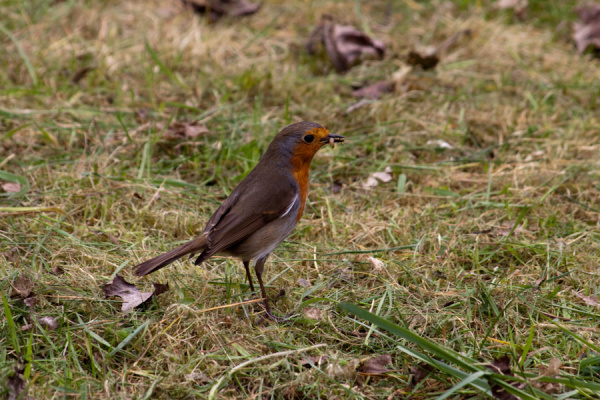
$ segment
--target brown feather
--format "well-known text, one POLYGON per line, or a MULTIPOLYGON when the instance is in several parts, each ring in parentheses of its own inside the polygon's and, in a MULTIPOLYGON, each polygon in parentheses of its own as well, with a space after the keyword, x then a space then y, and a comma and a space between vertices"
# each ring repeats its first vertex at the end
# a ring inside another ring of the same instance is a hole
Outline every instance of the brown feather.
POLYGON ((207 246, 206 237, 204 234, 190 241, 175 249, 144 262, 136 266, 133 271, 136 276, 143 276, 149 274, 170 264, 183 256, 203 250, 207 246))

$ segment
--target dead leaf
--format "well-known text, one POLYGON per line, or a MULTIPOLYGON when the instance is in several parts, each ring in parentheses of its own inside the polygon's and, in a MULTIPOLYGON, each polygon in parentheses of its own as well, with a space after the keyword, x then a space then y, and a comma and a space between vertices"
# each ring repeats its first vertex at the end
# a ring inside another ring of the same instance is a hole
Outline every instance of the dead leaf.
MULTIPOLYGON (((561 360, 553 356, 549 361, 548 367, 542 365, 538 366, 538 370, 540 374, 540 377, 557 377, 560 373, 560 368, 562 364, 561 360)), ((560 383, 547 382, 543 382, 539 380, 534 380, 530 383, 537 389, 549 394, 563 393, 563 385, 560 383)))
POLYGON ((386 93, 393 92, 395 86, 393 82, 387 81, 380 81, 375 83, 361 88, 353 91, 352 94, 354 97, 361 98, 377 99, 381 97, 382 94, 386 93))
POLYGON ((494 4, 494 8, 499 9, 512 9, 516 17, 523 20, 526 16, 528 4, 528 0, 499 0, 494 4))
POLYGON ((88 73, 94 69, 94 67, 87 66, 79 69, 72 75, 70 79, 71 83, 76 84, 82 80, 88 73))
POLYGON ((304 313, 307 318, 318 321, 323 319, 321 310, 315 307, 309 307, 304 310, 304 313))
POLYGON ((383 42, 372 38, 352 26, 336 24, 330 15, 324 15, 320 24, 312 31, 306 46, 308 51, 312 54, 316 53, 320 44, 324 45, 325 51, 337 71, 341 73, 345 72, 365 59, 372 58, 379 59, 383 59, 385 52, 385 46, 383 42))
POLYGON ((15 182, 3 182, 1 186, 4 191, 8 193, 17 193, 21 190, 21 186, 19 183, 15 182))
MULTIPOLYGON (((492 364, 486 367, 496 373, 509 376, 514 376, 514 372, 513 374, 510 367, 510 358, 506 355, 494 360, 492 364)), ((493 395, 496 399, 503 400, 520 400, 520 398, 508 392, 502 387, 495 383, 488 381, 493 395)), ((521 389, 525 388, 527 384, 524 382, 520 383, 510 383, 516 388, 521 389)))
POLYGON ((8 378, 7 382, 8 392, 8 400, 31 400, 31 397, 27 396, 26 383, 23 377, 23 373, 25 369, 15 365, 14 370, 14 374, 8 378))
POLYGON ((416 386, 431 373, 434 369, 432 366, 426 363, 422 362, 422 363, 414 365, 412 369, 412 376, 410 380, 410 388, 412 389, 416 386))
POLYGON ((306 288, 312 286, 310 282, 302 278, 300 278, 298 279, 298 283, 301 287, 305 287, 306 288))
POLYGON ((32 308, 36 305, 37 305, 39 301, 38 299, 33 292, 28 297, 24 299, 24 303, 29 307, 32 308))
POLYGON ((309 368, 313 366, 313 365, 318 367, 322 364, 323 364, 327 361, 328 357, 324 355, 320 355, 322 356, 308 356, 304 358, 302 358, 299 362, 302 367, 309 368))
POLYGON ((57 329, 59 325, 57 321, 54 317, 49 316, 46 316, 39 318, 38 321, 41 325, 51 330, 57 329))
POLYGON ((426 143, 426 145, 433 145, 439 148, 446 149, 451 149, 454 147, 446 141, 439 139, 435 140, 428 140, 426 143))
MULTIPOLYGON (((193 139, 202 135, 210 133, 205 124, 198 121, 186 121, 184 122, 172 122, 167 129, 164 130, 163 137, 168 140, 172 140, 193 139)), ((162 129, 162 124, 158 124, 159 129, 162 129)))
POLYGON ((235 17, 250 15, 255 13, 260 9, 261 5, 258 3, 252 3, 246 0, 182 0, 183 4, 194 12, 200 14, 208 14, 209 20, 214 22, 224 16, 235 17))
POLYGON ((140 292, 135 285, 127 282, 122 277, 117 275, 114 279, 102 287, 105 298, 114 296, 121 297, 123 301, 122 308, 122 312, 127 312, 149 300, 153 296, 163 293, 168 290, 168 285, 158 284, 154 283, 155 288, 154 292, 140 292))
POLYGON ((184 375, 184 378, 188 381, 193 381, 198 384, 205 384, 209 382, 211 382, 211 380, 205 373, 201 372, 192 372, 192 373, 184 375))
POLYGON ((33 292, 32 290, 34 285, 32 280, 28 276, 24 274, 20 274, 18 278, 14 281, 13 286, 14 291, 10 294, 12 298, 19 297, 22 299, 25 299, 31 296, 33 292))
POLYGON ((57 276, 64 275, 65 273, 64 269, 58 266, 51 271, 50 270, 50 274, 57 276))
POLYGON ((577 50, 581 54, 591 48, 596 53, 600 52, 600 4, 594 3, 588 3, 576 8, 575 11, 580 21, 574 23, 573 30, 573 38, 576 44, 577 50))
POLYGON ((385 367, 392 362, 391 356, 386 354, 380 355, 370 359, 362 363, 358 367, 356 371, 363 375, 381 375, 386 373, 392 371, 385 367))
POLYGON ((371 256, 366 257, 371 264, 373 268, 373 271, 376 272, 380 271, 384 269, 384 264, 382 261, 371 256))
POLYGON ((435 68, 439 62, 439 58, 437 54, 436 49, 430 49, 425 51, 421 52, 415 50, 411 50, 409 53, 406 61, 409 65, 421 67, 424 70, 429 70, 435 68))
POLYGON ((461 36, 471 36, 472 32, 470 29, 465 29, 455 33, 440 44, 437 48, 431 46, 419 51, 415 50, 410 51, 407 58, 407 63, 412 66, 418 66, 425 70, 427 70, 435 68, 446 51, 456 43, 461 36))
POLYGON ((572 293, 577 297, 584 301, 587 305, 598 307, 600 306, 600 301, 595 297, 590 296, 586 296, 582 293, 572 290, 572 293))
POLYGON ((330 377, 336 380, 341 379, 352 379, 356 377, 356 369, 360 362, 361 361, 357 359, 353 359, 343 365, 339 360, 331 360, 325 369, 325 373, 330 377))
POLYGON ((378 172, 372 173, 369 177, 366 182, 363 183, 363 188, 368 189, 378 186, 379 181, 385 183, 389 182, 393 179, 391 174, 392 170, 388 165, 383 172, 378 172))

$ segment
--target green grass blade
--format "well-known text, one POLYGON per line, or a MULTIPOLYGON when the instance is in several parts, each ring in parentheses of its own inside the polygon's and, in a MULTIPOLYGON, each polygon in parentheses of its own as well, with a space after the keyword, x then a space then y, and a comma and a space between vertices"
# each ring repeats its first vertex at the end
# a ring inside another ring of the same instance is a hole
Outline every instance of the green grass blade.
POLYGON ((113 356, 119 352, 128 344, 141 332, 149 325, 149 321, 146 321, 136 329, 121 342, 108 354, 108 358, 113 356))
POLYGON ((7 322, 10 334, 12 344, 15 351, 20 355, 20 349, 17 337, 16 328, 13 318, 12 313, 9 307, 6 297, 4 293, 2 293, 3 304, 5 317, 7 322))

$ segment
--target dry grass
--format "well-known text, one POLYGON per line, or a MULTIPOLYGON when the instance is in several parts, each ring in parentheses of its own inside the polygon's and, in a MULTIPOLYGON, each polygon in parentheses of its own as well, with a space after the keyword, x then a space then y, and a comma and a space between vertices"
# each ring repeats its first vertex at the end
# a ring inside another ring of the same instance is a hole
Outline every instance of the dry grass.
MULTIPOLYGON (((3 6, 0 63, 0 169, 25 178, 31 188, 22 196, 0 196, 0 286, 13 316, 0 322, 0 377, 10 377, 17 361, 31 367, 25 374, 34 398, 205 398, 221 378, 220 398, 391 398, 434 398, 458 381, 440 372, 411 390, 409 379, 415 360, 398 350, 399 343, 376 331, 371 334, 334 305, 339 301, 356 303, 429 339, 484 362, 508 353, 524 373, 535 373, 553 358, 561 359, 563 375, 598 383, 598 307, 574 295, 576 291, 599 301, 600 123, 597 112, 600 89, 600 63, 577 55, 562 33, 551 28, 564 16, 532 10, 529 23, 518 23, 484 5, 448 6, 444 3, 269 1, 256 16, 210 24, 165 2, 8 2, 3 6), (243 270, 235 260, 214 258, 199 269, 184 260, 154 275, 153 281, 169 282, 171 290, 144 309, 121 315, 119 302, 103 299, 100 287, 118 273, 131 280, 130 267, 197 234, 214 209, 256 162, 275 132, 289 121, 312 119, 347 137, 347 144, 322 151, 313 162, 309 203, 296 232, 270 257, 266 275, 272 294, 285 287, 287 294, 274 306, 281 314, 297 310, 299 315, 286 324, 257 324, 261 307, 232 305, 249 298, 243 270), (386 60, 366 62, 339 77, 325 59, 309 57, 303 50, 303 40, 325 11, 368 30, 388 45, 386 60), (347 115, 344 110, 355 102, 349 85, 386 77, 402 66, 405 53, 416 45, 435 45, 465 27, 474 32, 454 45, 434 72, 412 72, 410 91, 390 94, 347 115), (203 120, 211 132, 190 144, 161 140, 161 126, 172 120, 203 120), (354 374, 356 360, 380 354, 392 354, 394 373, 365 381, 354 374), (19 276, 31 276, 39 303, 31 309, 18 299, 8 297, 19 276), (394 180, 369 191, 362 187, 370 173, 383 170, 392 166, 394 180), (60 328, 19 330, 34 317, 56 317, 60 328), (299 361, 308 354, 329 356, 323 368, 303 368, 299 361), (14 212, 14 207, 52 207, 61 211, 14 212), (384 262, 384 269, 374 271, 369 254, 384 262), (227 373, 238 364, 256 360, 230 377, 227 373), (324 344, 306 353, 279 353, 324 344), (71 79, 85 68, 92 68, 75 84, 71 79), (440 139, 453 146, 445 151, 434 144, 440 139), (572 338, 581 335, 592 347, 572 338)), ((467 386, 452 395, 457 399, 484 396, 467 386)), ((573 391, 567 398, 586 398, 582 391, 573 391)))

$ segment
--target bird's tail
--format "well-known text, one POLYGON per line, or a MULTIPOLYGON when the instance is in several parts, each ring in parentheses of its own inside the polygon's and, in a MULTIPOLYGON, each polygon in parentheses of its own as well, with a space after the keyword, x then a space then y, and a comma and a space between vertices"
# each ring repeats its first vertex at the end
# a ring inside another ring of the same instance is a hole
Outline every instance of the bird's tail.
POLYGON ((144 276, 160 269, 170 264, 180 258, 186 255, 198 252, 205 249, 207 245, 206 235, 202 235, 186 243, 179 247, 168 252, 146 261, 134 267, 134 274, 137 276, 144 276))

